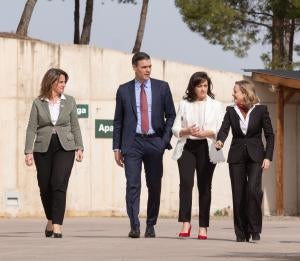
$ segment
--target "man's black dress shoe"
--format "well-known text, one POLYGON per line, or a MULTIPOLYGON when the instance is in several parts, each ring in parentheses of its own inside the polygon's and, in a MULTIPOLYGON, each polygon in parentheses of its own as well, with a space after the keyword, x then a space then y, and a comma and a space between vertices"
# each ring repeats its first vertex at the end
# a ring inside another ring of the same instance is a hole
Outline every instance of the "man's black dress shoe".
POLYGON ((259 241, 260 239, 260 234, 258 233, 252 233, 252 240, 255 241, 259 241))
POLYGON ((157 235, 155 235, 155 230, 153 225, 147 225, 145 233, 144 237, 145 236, 147 238, 153 238, 157 235))
POLYGON ((130 233, 129 231, 128 237, 135 238, 139 238, 140 236, 140 229, 138 228, 131 228, 130 233))
POLYGON ((53 230, 49 230, 45 229, 45 236, 47 237, 51 237, 53 234, 53 230))
POLYGON ((55 239, 56 238, 62 238, 62 233, 53 233, 55 239))

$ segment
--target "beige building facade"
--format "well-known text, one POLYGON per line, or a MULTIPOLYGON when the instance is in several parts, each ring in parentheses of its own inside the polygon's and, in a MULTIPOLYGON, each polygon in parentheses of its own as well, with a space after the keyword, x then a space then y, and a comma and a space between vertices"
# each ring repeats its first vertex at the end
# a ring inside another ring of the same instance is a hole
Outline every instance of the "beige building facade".
MULTIPOLYGON (((1 81, 0 104, 0 120, 1 124, 0 135, 0 216, 43 216, 36 176, 35 167, 27 167, 24 162, 24 153, 25 133, 32 101, 38 95, 42 76, 51 67, 59 67, 68 72, 70 78, 65 92, 75 97, 78 104, 88 105, 88 118, 79 118, 85 149, 83 163, 75 163, 70 180, 67 198, 67 215, 78 216, 126 216, 125 193, 126 183, 124 170, 115 164, 113 155, 111 138, 96 138, 96 120, 112 120, 114 115, 115 93, 120 84, 132 79, 134 75, 131 65, 131 54, 88 46, 70 45, 60 45, 32 40, 23 40, 0 37, 0 77, 1 81)), ((232 103, 232 88, 235 81, 243 78, 243 74, 238 74, 152 58, 152 77, 169 81, 176 108, 184 92, 191 74, 197 71, 206 71, 212 78, 216 98, 224 104, 224 112, 227 105, 232 103)), ((300 215, 300 173, 299 169, 300 155, 300 116, 299 95, 296 95, 285 107, 285 127, 284 194, 285 214, 290 215, 300 215)), ((160 215, 170 217, 176 217, 178 212, 179 196, 179 179, 176 161, 171 159, 172 151, 166 151, 164 158, 164 174, 162 188, 160 215)), ((211 215, 224 209, 232 210, 231 189, 227 162, 217 165, 213 178, 211 215)), ((264 196, 263 207, 265 215, 274 214, 276 209, 276 183, 274 158, 271 169, 263 175, 264 196)), ((258 86, 258 93, 263 103, 267 104, 275 127, 275 95, 265 86, 258 86)), ((141 216, 146 214, 147 191, 144 178, 143 178, 141 202, 141 216)), ((193 198, 193 214, 198 215, 198 193, 195 186, 193 198)), ((224 152, 226 156, 230 143, 230 136, 225 145, 224 152)), ((171 144, 175 145, 177 139, 173 137, 171 144)))

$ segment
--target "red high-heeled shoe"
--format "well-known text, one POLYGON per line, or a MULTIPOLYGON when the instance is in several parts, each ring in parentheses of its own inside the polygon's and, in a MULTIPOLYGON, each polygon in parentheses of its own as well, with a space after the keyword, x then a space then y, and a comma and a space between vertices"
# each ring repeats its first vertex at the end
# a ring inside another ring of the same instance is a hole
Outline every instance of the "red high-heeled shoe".
POLYGON ((191 227, 191 223, 188 231, 189 232, 181 232, 179 233, 179 237, 190 237, 191 227))
POLYGON ((207 238, 207 236, 203 235, 198 235, 198 239, 201 240, 206 240, 207 238))
MULTIPOLYGON (((202 235, 198 234, 198 239, 201 240, 206 240, 207 239, 207 235, 202 235)), ((207 234, 207 228, 205 229, 206 231, 207 234)))

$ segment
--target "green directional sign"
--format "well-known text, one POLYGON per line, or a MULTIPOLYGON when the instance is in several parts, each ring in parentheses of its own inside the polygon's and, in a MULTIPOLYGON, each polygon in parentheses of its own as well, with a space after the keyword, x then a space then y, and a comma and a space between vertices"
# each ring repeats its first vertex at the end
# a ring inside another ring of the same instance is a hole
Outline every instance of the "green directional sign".
POLYGON ((78 118, 88 118, 89 114, 89 110, 87 109, 89 109, 88 104, 77 104, 77 112, 78 118))
POLYGON ((112 138, 113 136, 113 120, 101 119, 95 119, 95 138, 112 138))

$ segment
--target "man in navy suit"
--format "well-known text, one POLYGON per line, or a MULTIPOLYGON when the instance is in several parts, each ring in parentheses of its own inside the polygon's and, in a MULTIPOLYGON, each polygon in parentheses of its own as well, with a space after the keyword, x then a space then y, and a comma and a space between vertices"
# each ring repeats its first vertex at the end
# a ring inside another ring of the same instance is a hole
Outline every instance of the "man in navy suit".
POLYGON ((141 188, 141 176, 142 162, 144 165, 148 193, 147 214, 145 237, 155 237, 154 225, 156 224, 159 211, 161 188, 161 180, 163 173, 163 155, 165 149, 171 149, 170 141, 172 134, 171 129, 176 115, 171 92, 167 82, 150 78, 151 68, 151 60, 149 55, 143 52, 137 52, 132 58, 132 64, 135 75, 135 79, 119 86, 116 96, 116 104, 114 120, 113 145, 115 160, 118 165, 125 168, 125 173, 127 182, 126 187, 126 201, 127 211, 130 221, 131 229, 128 236, 134 238, 140 237, 139 207, 141 188))

